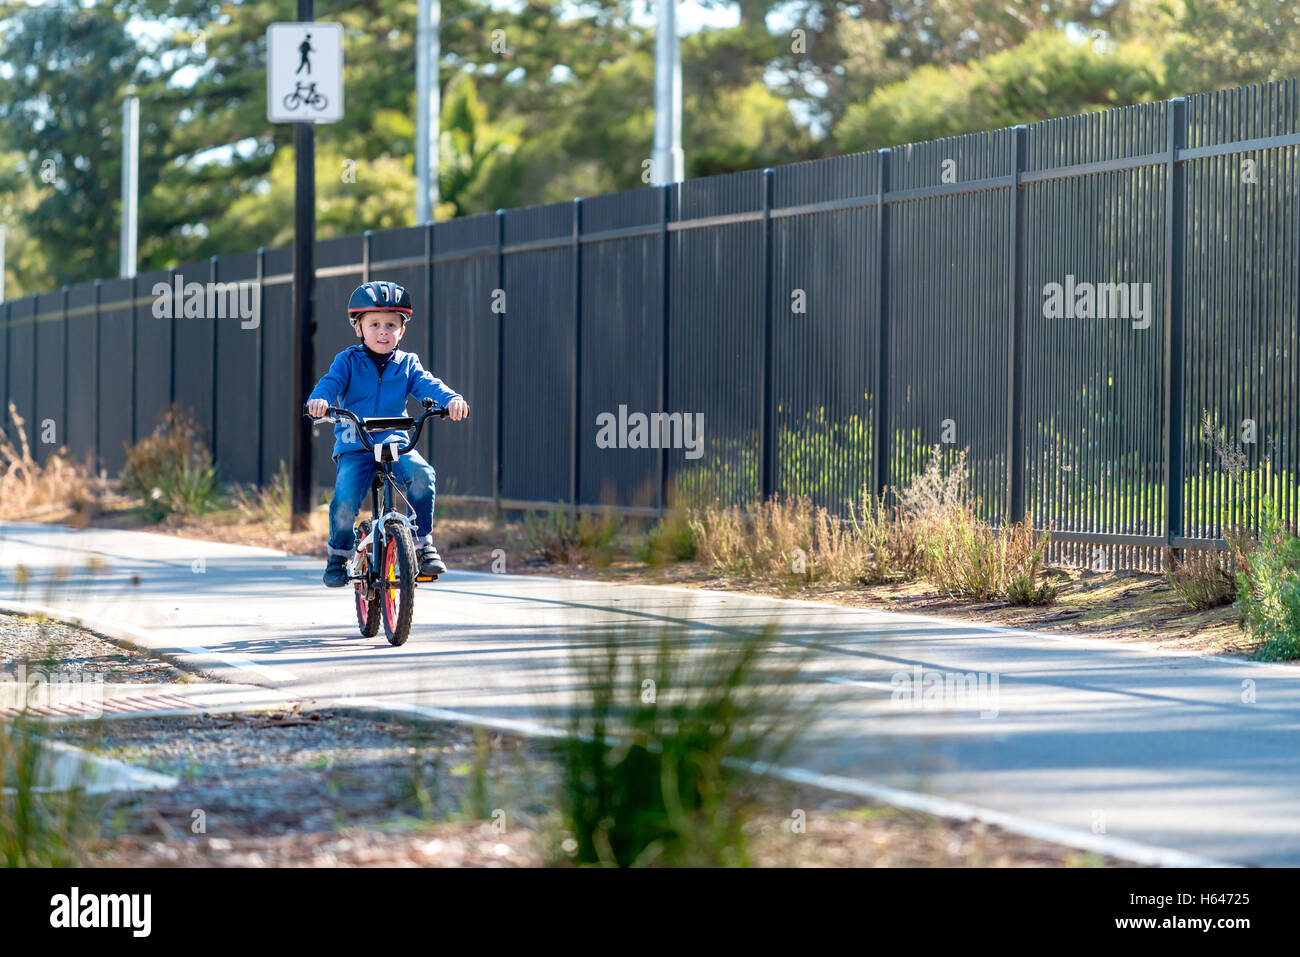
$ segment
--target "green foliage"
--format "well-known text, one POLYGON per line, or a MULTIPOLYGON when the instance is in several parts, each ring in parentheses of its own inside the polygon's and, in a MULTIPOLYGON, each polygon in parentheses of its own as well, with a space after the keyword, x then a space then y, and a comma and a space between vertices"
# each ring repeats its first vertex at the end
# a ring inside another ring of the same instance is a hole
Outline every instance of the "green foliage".
POLYGON ((43 790, 42 738, 37 719, 22 716, 0 722, 0 861, 6 867, 67 867, 80 865, 81 849, 94 832, 96 815, 93 805, 81 788, 55 792, 43 790))
POLYGON ((967 67, 921 67, 903 81, 876 90, 866 101, 850 106, 834 134, 838 147, 846 152, 934 139, 1162 98, 1168 95, 1161 66, 1152 49, 1140 44, 1114 44, 1099 49, 1090 44, 1070 41, 1063 33, 1045 32, 1030 36, 1016 48, 994 54, 967 67))
POLYGON ((606 512, 598 516, 586 514, 578 515, 564 508, 540 512, 529 512, 524 514, 524 534, 529 547, 534 554, 548 562, 560 564, 580 564, 607 565, 613 556, 623 521, 613 512, 606 512))
MULTIPOLYGON (((0 6, 0 63, 21 65, 18 69, 0 70, 0 142, 18 154, 22 178, 35 194, 34 201, 24 201, 23 231, 41 246, 48 275, 28 278, 45 291, 67 282, 117 274, 118 197, 121 165, 118 128, 122 93, 137 71, 137 46, 127 31, 127 13, 115 4, 82 5, 69 0, 32 5, 7 2, 0 6)), ((146 196, 158 176, 158 163, 141 163, 140 190, 146 196)), ((157 133, 157 125, 142 119, 141 143, 157 133)), ((145 235, 149 224, 146 219, 140 234, 145 235)), ((7 248, 21 252, 11 241, 7 248)))
POLYGON ((1247 556, 1247 567, 1237 571, 1238 592, 1235 604, 1242 616, 1243 628, 1262 643, 1257 656, 1263 660, 1278 661, 1300 658, 1300 541, 1279 517, 1275 505, 1270 501, 1265 505, 1258 547, 1247 556))
POLYGON ((176 406, 165 413, 152 434, 138 441, 126 450, 126 463, 121 476, 121 490, 139 499, 157 520, 169 514, 198 515, 216 508, 221 498, 214 487, 215 472, 210 451, 202 440, 199 428, 190 415, 176 406))
POLYGON ((657 567, 673 562, 689 561, 695 557, 696 551, 695 535, 688 515, 680 512, 671 512, 652 527, 638 546, 637 557, 647 564, 657 567))
POLYGON ((1145 0, 1128 4, 1126 30, 1161 40, 1162 59, 1167 69, 1169 88, 1183 94, 1247 85, 1300 74, 1300 8, 1291 0, 1145 0))
POLYGON ((799 697, 799 669, 811 652, 773 655, 778 635, 774 628, 693 641, 681 628, 651 630, 643 626, 603 632, 590 646, 575 644, 571 654, 583 680, 568 721, 568 737, 556 747, 563 774, 561 812, 576 847, 571 856, 577 863, 613 866, 744 866, 749 863, 745 827, 760 780, 745 765, 778 763, 811 722, 821 701, 799 697))

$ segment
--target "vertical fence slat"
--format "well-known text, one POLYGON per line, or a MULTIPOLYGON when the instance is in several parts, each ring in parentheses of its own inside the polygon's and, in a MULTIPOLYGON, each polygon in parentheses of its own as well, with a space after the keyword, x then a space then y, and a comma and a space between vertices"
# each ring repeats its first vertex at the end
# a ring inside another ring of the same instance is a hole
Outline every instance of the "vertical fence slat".
POLYGON ((581 263, 582 201, 580 197, 573 200, 572 251, 574 347, 571 356, 571 388, 570 392, 571 414, 569 502, 576 507, 579 500, 579 487, 581 415, 581 387, 580 380, 582 345, 582 276, 581 263))
POLYGON ((1019 125, 1014 128, 1012 144, 1013 174, 1011 213, 1012 238, 1009 277, 1011 286, 1008 345, 1008 380, 1007 523, 1016 523, 1024 518, 1025 438, 1024 434, 1025 296, 1026 273, 1025 266, 1027 218, 1027 197, 1019 179, 1026 167, 1028 127, 1019 125))
POLYGON ((774 324, 772 294, 773 244, 771 214, 773 202, 773 170, 767 167, 763 172, 764 180, 763 185, 764 201, 761 244, 763 252, 762 275, 763 326, 764 332, 763 355, 763 379, 761 396, 760 423, 761 444, 760 451, 760 497, 765 500, 772 498, 775 486, 774 385, 774 324))
MULTIPOLYGON (((493 471, 493 488, 494 510, 499 513, 503 486, 503 422, 504 388, 503 378, 505 317, 509 309, 508 302, 504 311, 497 311, 497 344, 495 362, 495 382, 496 412, 494 438, 493 471)), ((505 209, 497 209, 496 214, 496 289, 504 291, 504 253, 505 209)))
POLYGON ((1167 547, 1172 548, 1169 557, 1177 557, 1178 550, 1172 550, 1173 540, 1183 534, 1183 407, 1184 352, 1183 343, 1184 311, 1183 292, 1184 270, 1184 235, 1186 216, 1185 165, 1179 163, 1177 153, 1187 142, 1187 102, 1185 98, 1175 98, 1169 102, 1167 117, 1167 144, 1168 154, 1165 189, 1165 336, 1164 349, 1165 404, 1164 409, 1166 498, 1165 533, 1167 547))
POLYGON ((889 237, 890 213, 887 202, 890 183, 892 151, 888 148, 879 150, 877 205, 877 288, 876 383, 875 405, 873 417, 874 432, 873 441, 874 490, 877 500, 881 500, 890 479, 889 462, 890 437, 889 404, 889 380, 891 365, 889 358, 889 237))
MULTIPOLYGON (((671 211, 672 184, 660 186, 662 201, 660 227, 661 256, 660 269, 662 325, 658 359, 658 410, 668 414, 669 388, 668 380, 671 310, 670 269, 672 236, 668 228, 671 211)), ((657 510, 662 514, 667 504, 667 443, 662 443, 665 447, 660 449, 657 465, 657 510)))

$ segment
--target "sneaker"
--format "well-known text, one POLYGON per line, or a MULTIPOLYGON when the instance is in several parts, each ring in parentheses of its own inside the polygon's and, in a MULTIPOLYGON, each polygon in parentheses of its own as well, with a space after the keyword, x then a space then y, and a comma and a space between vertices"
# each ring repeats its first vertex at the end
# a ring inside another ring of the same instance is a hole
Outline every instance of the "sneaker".
POLYGON ((348 581, 346 566, 346 558, 341 555, 331 555, 328 559, 327 566, 323 578, 324 584, 329 587, 344 587, 348 581))
POLYGON ((436 576, 446 572, 446 567, 432 543, 421 546, 418 550, 417 555, 419 562, 419 573, 420 577, 429 576, 436 576))

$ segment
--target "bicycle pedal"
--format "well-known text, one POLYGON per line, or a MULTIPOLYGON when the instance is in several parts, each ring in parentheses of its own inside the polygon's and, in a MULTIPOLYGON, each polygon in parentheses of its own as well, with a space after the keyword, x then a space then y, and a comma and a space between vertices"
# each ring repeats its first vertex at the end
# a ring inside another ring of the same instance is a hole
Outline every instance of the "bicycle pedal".
POLYGON ((437 581, 439 576, 435 574, 430 576, 417 576, 415 580, 418 582, 432 582, 437 581))

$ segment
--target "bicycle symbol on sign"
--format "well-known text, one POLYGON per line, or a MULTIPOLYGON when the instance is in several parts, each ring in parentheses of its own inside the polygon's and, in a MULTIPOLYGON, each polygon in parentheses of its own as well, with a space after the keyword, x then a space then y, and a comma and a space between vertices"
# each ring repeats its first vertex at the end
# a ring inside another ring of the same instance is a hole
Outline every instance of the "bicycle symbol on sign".
POLYGON ((316 90, 316 82, 304 83, 298 82, 293 92, 286 95, 283 101, 286 110, 297 110, 300 106, 313 107, 320 111, 326 110, 327 100, 323 94, 316 90))

